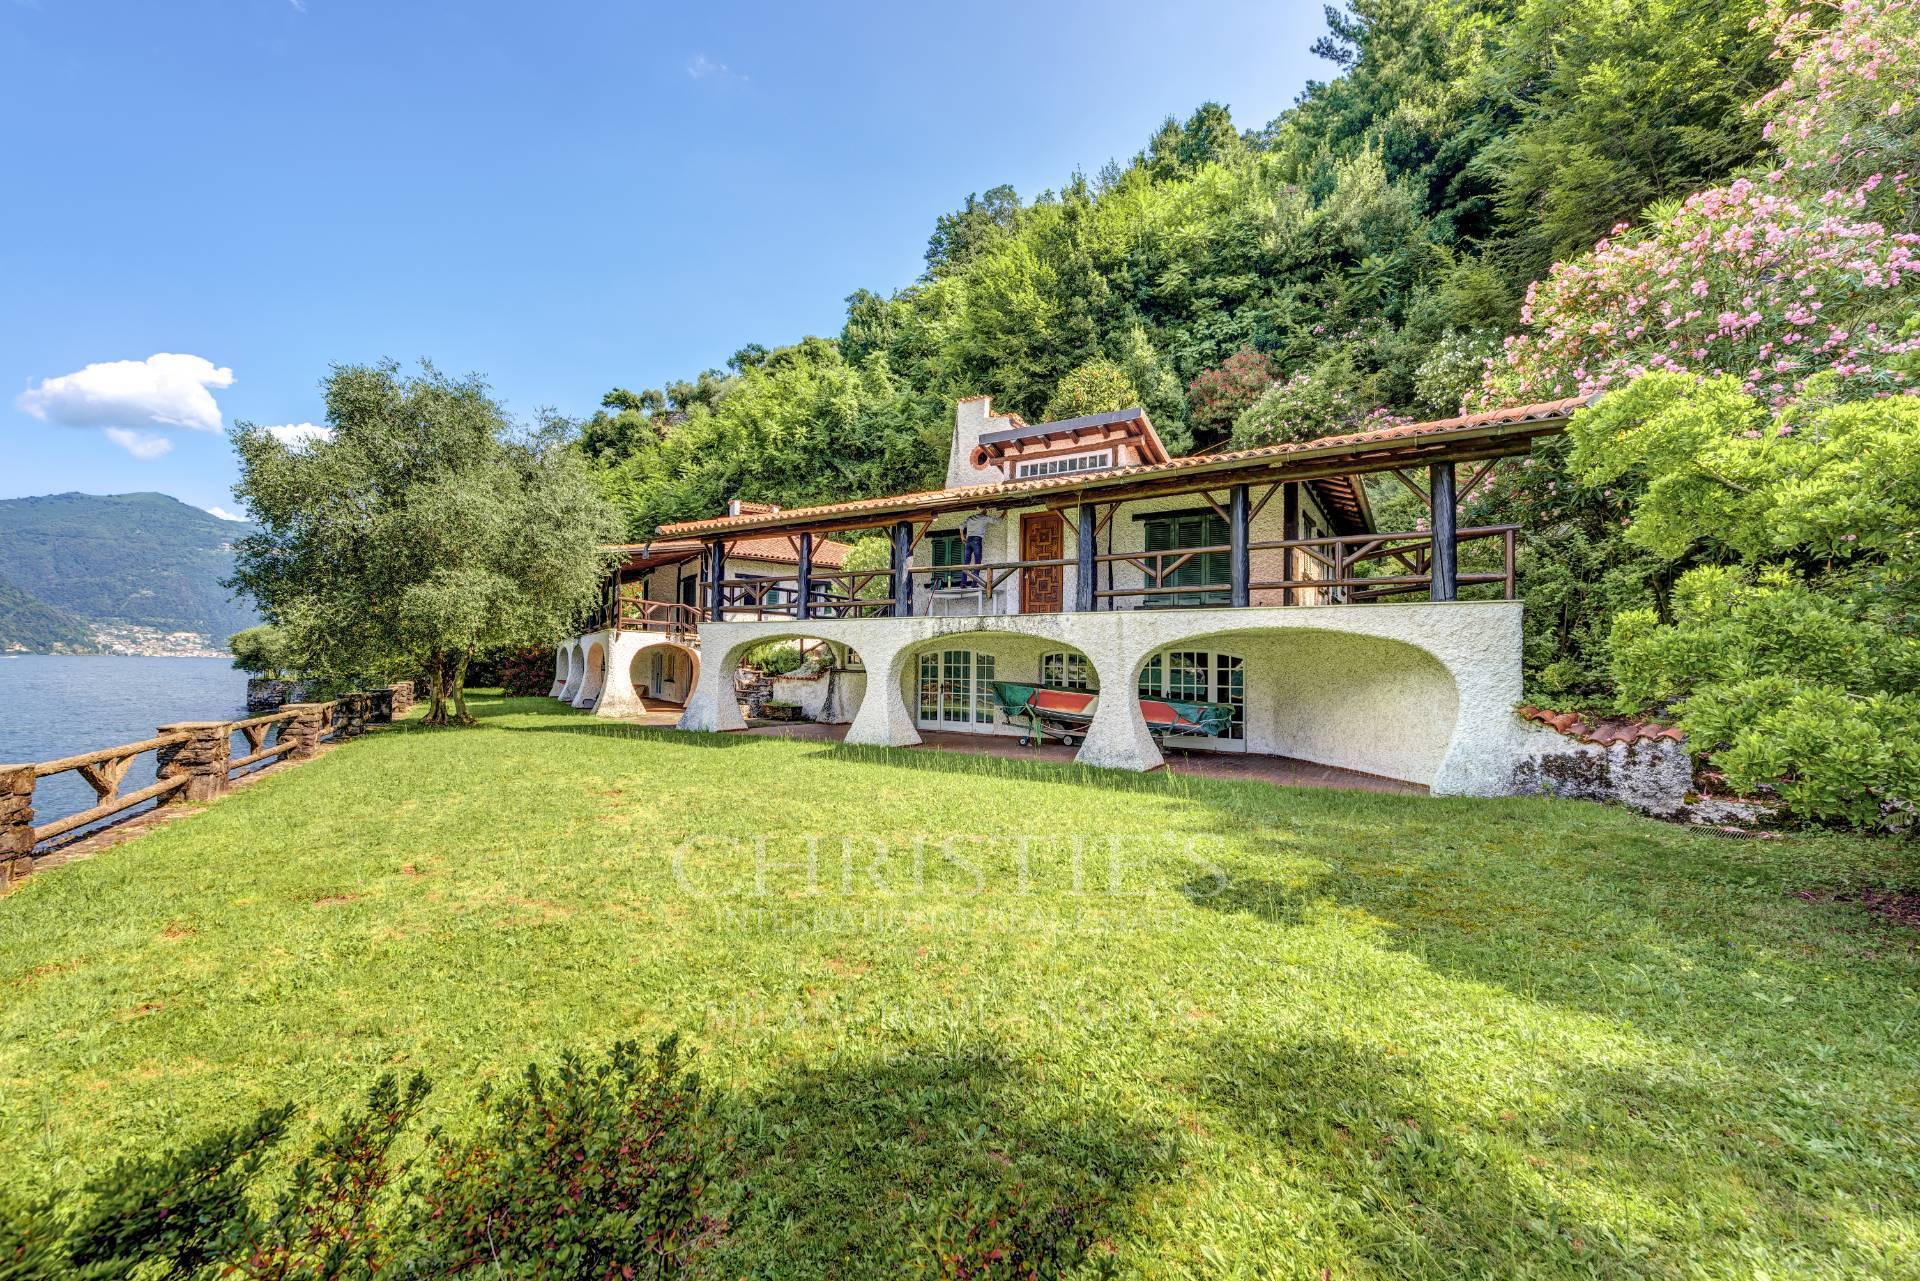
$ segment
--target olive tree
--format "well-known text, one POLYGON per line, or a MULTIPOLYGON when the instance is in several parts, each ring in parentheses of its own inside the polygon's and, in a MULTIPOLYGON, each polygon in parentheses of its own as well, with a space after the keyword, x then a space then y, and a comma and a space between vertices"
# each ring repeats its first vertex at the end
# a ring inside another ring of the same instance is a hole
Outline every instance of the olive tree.
POLYGON ((392 361, 334 367, 324 385, 328 434, 294 444, 245 422, 231 432, 243 473, 233 492, 249 509, 259 529, 240 541, 233 584, 251 595, 285 635, 288 653, 301 670, 337 684, 425 673, 431 688, 428 724, 470 723, 462 692, 467 664, 480 651, 552 642, 567 632, 596 596, 620 522, 556 423, 528 432, 509 419, 479 378, 450 379, 427 364, 409 377, 392 361))

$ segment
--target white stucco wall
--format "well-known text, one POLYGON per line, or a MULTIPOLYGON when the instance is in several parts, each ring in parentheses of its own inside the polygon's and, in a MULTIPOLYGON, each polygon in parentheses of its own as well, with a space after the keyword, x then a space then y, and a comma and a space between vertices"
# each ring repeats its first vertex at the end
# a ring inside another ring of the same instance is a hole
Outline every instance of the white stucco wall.
MULTIPOLYGON (((1131 692, 1147 658, 1176 644, 1245 653, 1258 664, 1246 683, 1250 730, 1256 724, 1265 749, 1424 784, 1437 793, 1495 795, 1507 792, 1527 734, 1512 710, 1520 695, 1520 605, 1516 602, 1451 602, 1250 609, 1144 610, 1003 617, 812 620, 807 634, 852 645, 866 662, 868 688, 846 741, 899 746, 920 741, 909 699, 909 666, 924 647, 1005 646, 1008 653, 1035 653, 1053 646, 1080 650, 1094 663, 1102 689, 1131 692)), ((744 650, 773 637, 796 634, 791 623, 710 623, 701 630, 706 663, 680 726, 697 731, 743 728, 729 676, 744 650)), ((1103 698, 1079 759, 1087 764, 1148 770, 1162 763, 1131 697, 1103 698)))

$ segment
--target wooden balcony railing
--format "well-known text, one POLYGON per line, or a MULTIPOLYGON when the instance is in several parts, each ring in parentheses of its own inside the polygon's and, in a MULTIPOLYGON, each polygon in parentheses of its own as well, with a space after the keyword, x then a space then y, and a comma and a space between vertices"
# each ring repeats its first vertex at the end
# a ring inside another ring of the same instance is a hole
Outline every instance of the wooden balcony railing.
MULTIPOLYGON (((1248 592, 1285 591, 1296 595, 1286 603, 1304 603, 1297 594, 1322 590, 1339 593, 1338 599, 1353 603, 1426 593, 1431 589, 1433 535, 1427 531, 1284 540, 1259 540, 1248 542, 1249 559, 1257 564, 1269 560, 1262 553, 1281 553, 1280 577, 1249 577, 1248 592), (1309 565, 1316 567, 1312 573, 1301 572, 1309 565)), ((1227 594, 1231 585, 1224 581, 1178 583, 1174 576, 1202 556, 1232 554, 1231 544, 1146 552, 1101 553, 1094 558, 1097 564, 1127 564, 1141 571, 1141 585, 1095 590, 1095 600, 1227 594)), ((1501 568, 1497 571, 1463 570, 1456 575, 1457 586, 1499 584, 1502 600, 1516 598, 1516 525, 1474 527, 1457 531, 1458 547, 1499 542, 1501 568)))
POLYGON ((704 612, 692 605, 675 602, 622 598, 619 602, 615 626, 617 630, 630 631, 660 632, 682 637, 695 635, 704 612))

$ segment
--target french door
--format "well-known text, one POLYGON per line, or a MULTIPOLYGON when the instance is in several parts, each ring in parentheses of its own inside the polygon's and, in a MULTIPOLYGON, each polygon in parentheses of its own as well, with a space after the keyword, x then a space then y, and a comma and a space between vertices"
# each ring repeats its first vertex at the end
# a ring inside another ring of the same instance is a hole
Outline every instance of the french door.
POLYGON ((920 654, 916 692, 916 721, 919 727, 977 732, 994 723, 996 704, 990 687, 994 677, 994 656, 966 650, 944 650, 920 654))
POLYGON ((1206 650, 1166 650, 1149 657, 1140 674, 1137 691, 1141 697, 1180 701, 1225 703, 1233 709, 1230 728, 1218 738, 1185 735, 1177 741, 1182 748, 1230 751, 1246 751, 1244 662, 1239 656, 1206 650))

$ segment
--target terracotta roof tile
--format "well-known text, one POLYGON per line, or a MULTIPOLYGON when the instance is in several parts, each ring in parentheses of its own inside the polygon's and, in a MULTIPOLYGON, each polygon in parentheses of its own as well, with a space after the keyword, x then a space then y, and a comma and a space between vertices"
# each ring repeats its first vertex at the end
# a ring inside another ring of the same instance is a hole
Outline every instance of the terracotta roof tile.
POLYGON ((1591 723, 1572 712, 1556 712, 1530 705, 1523 705, 1518 710, 1522 717, 1548 727, 1565 736, 1604 746, 1639 741, 1666 739, 1684 743, 1684 734, 1678 727, 1661 725, 1624 718, 1604 718, 1591 723))
POLYGON ((980 501, 1104 483, 1119 479, 1139 479, 1172 474, 1192 468, 1284 457, 1334 454, 1360 446, 1465 432, 1476 428, 1561 419, 1587 404, 1587 398, 1571 397, 1558 400, 1496 409, 1475 414, 1302 441, 1178 458, 1165 463, 1118 468, 1096 473, 923 491, 784 510, 774 514, 715 518, 662 525, 661 533, 672 536, 722 535, 730 530, 793 524, 888 509, 980 501))

